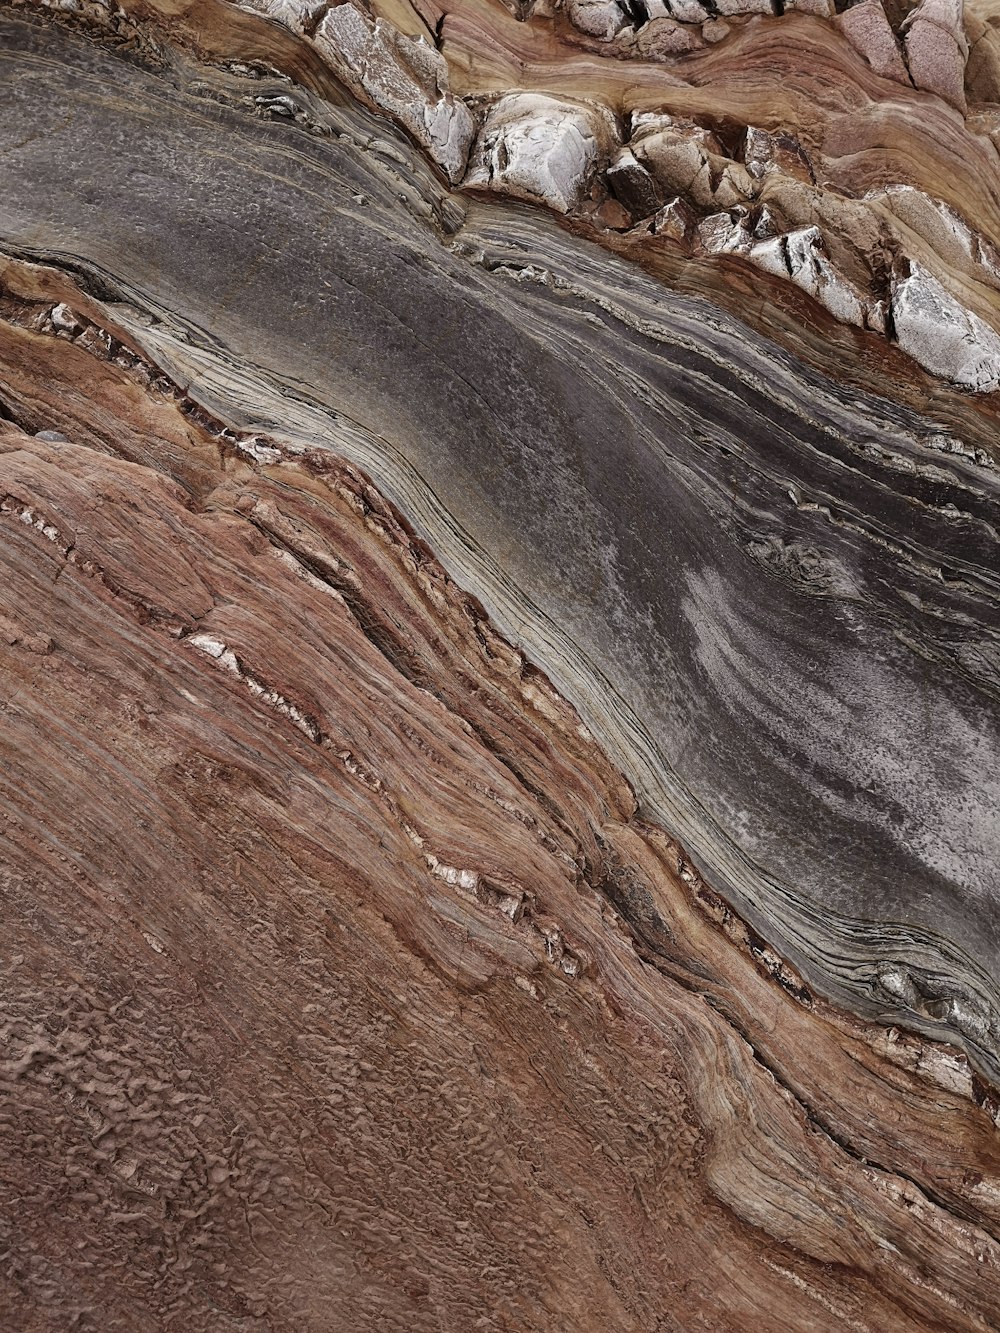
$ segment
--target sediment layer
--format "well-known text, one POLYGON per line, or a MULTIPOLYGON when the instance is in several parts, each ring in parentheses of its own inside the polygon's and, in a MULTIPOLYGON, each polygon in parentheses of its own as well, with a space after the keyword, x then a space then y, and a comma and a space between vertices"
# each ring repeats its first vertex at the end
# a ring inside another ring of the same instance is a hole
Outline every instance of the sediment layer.
POLYGON ((991 16, 928 4, 901 14, 867 0, 842 12, 692 4, 517 9, 475 0, 448 11, 401 4, 246 7, 200 3, 4 10, 0 299, 0 513, 5 927, 4 1076, 11 1113, 7 1284, 16 1326, 407 1328, 990 1328, 998 1322, 996 1129, 1000 1018, 997 958, 998 640, 996 392, 1000 377, 998 182, 991 16))

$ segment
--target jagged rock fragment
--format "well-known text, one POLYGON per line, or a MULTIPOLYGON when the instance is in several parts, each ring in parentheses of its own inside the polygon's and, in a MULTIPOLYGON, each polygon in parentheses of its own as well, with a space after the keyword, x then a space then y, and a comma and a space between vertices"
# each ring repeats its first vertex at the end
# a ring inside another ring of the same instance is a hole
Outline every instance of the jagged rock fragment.
POLYGON ((686 23, 698 24, 702 23, 711 17, 711 11, 698 0, 669 0, 669 14, 678 21, 686 23))
POLYGON ((832 264, 826 252, 822 232, 815 226, 773 236, 774 219, 766 209, 761 211, 755 223, 745 208, 708 216, 697 225, 698 239, 705 253, 717 255, 732 254, 743 255, 758 267, 778 277, 789 280, 813 297, 839 321, 859 327, 878 327, 879 315, 875 313, 871 322, 868 317, 870 302, 832 264))
POLYGON ((906 66, 880 0, 860 0, 836 16, 834 21, 847 41, 857 50, 878 74, 904 84, 910 83, 906 66))
POLYGON ((644 57, 653 59, 671 56, 696 49, 703 44, 699 30, 688 24, 677 22, 670 18, 658 18, 643 26, 639 31, 636 40, 637 51, 644 57))
POLYGON ((797 11, 819 17, 826 18, 832 18, 836 12, 833 0, 785 0, 784 7, 785 11, 797 11))
POLYGON ((718 14, 728 17, 753 14, 766 14, 771 15, 777 12, 773 0, 715 0, 715 8, 718 14))
POLYGON ((607 179, 616 197, 634 218, 645 218, 656 211, 660 202, 660 195, 652 176, 636 159, 630 149, 624 147, 608 168, 607 179))
POLYGON ((720 142, 710 131, 691 122, 660 116, 637 118, 633 123, 632 150, 638 161, 650 172, 665 194, 684 193, 699 207, 730 208, 749 199, 755 193, 755 183, 744 166, 726 157, 720 142))
POLYGON ((1000 336, 990 325, 965 308, 945 290, 941 283, 921 266, 910 261, 907 274, 894 276, 891 299, 891 310, 896 339, 901 347, 928 371, 963 387, 980 392, 990 392, 1000 387, 1000 336))
POLYGON ((261 13, 281 23, 296 32, 304 32, 328 6, 327 0, 240 0, 241 7, 261 13))
POLYGON ((689 241, 696 223, 696 214, 681 198, 675 197, 664 205, 655 215, 651 223, 651 229, 654 235, 665 235, 683 244, 689 241))
POLYGON ((465 170, 475 122, 465 104, 450 93, 447 65, 440 54, 421 39, 407 38, 382 17, 373 22, 350 2, 328 10, 318 26, 313 40, 321 53, 349 82, 361 88, 375 105, 398 121, 430 155, 453 183, 460 180, 465 170))
POLYGON ((753 237, 746 212, 741 210, 735 217, 726 212, 722 212, 710 215, 699 222, 697 228, 698 239, 702 247, 707 253, 716 255, 736 253, 748 254, 753 244, 753 237))
POLYGON ((957 267, 976 282, 984 282, 995 288, 1000 288, 1000 253, 990 241, 972 228, 966 220, 947 204, 908 184, 894 184, 868 194, 867 199, 882 204, 911 231, 923 239, 945 263, 957 267))
POLYGON ((757 181, 769 175, 779 173, 807 182, 811 181, 812 173, 808 157, 799 142, 794 136, 783 133, 774 134, 751 125, 746 132, 743 157, 747 173, 757 181))
POLYGON ((605 41, 610 41, 626 28, 630 26, 628 18, 619 5, 613 0, 571 0, 566 9, 572 25, 586 35, 605 41))

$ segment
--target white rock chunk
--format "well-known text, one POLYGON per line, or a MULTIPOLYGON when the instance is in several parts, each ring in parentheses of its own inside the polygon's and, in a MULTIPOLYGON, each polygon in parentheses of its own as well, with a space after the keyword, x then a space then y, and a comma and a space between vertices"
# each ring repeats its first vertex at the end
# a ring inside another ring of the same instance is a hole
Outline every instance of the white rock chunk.
POLYGON ((824 18, 832 18, 835 12, 835 6, 832 0, 785 0, 785 11, 797 11, 824 18))
POLYGON ((239 7, 255 11, 284 24, 295 32, 302 33, 310 22, 314 20, 325 7, 326 0, 241 0, 239 7))
POLYGON ((698 207, 730 208, 748 198, 755 190, 755 184, 743 166, 727 159, 717 138, 709 131, 688 121, 671 119, 668 115, 633 115, 633 135, 631 146, 637 159, 651 174, 666 194, 680 193, 688 195, 698 207))
POLYGON ((711 254, 739 254, 764 271, 792 282, 816 300, 837 320, 858 327, 884 331, 884 316, 879 303, 870 301, 834 267, 825 252, 822 234, 816 226, 800 229, 780 235, 759 237, 760 221, 756 229, 751 229, 746 213, 740 211, 735 218, 727 213, 719 213, 704 219, 698 226, 698 238, 704 250, 711 254))
POLYGON ((823 238, 819 229, 813 225, 761 243, 751 251, 751 261, 773 272, 782 272, 775 264, 775 251, 769 248, 778 243, 785 263, 785 276, 813 297, 835 318, 841 322, 885 334, 885 305, 881 300, 873 299, 860 291, 833 264, 826 253, 823 238))
POLYGON ((962 216, 944 202, 908 184, 893 184, 867 193, 866 199, 882 203, 911 230, 924 239, 942 259, 963 269, 978 281, 984 281, 1000 289, 1000 254, 989 240, 975 231, 962 216))
POLYGON ((695 225, 695 215, 688 205, 678 196, 664 204, 652 220, 652 232, 657 235, 666 235, 683 244, 688 242, 695 225))
POLYGON ((725 211, 704 218, 698 223, 697 230, 698 239, 703 249, 710 254, 749 254, 753 244, 753 238, 746 216, 740 212, 735 218, 725 211))
POLYGON ((680 22, 700 24, 710 17, 708 9, 698 0, 669 0, 669 12, 672 17, 680 22))
POLYGON ((571 23, 579 31, 602 41, 611 41, 624 29, 630 25, 627 17, 615 0, 569 0, 567 11, 571 23))
POLYGON ((960 304, 929 272, 911 261, 908 276, 893 279, 891 307, 896 339, 900 347, 931 373, 977 392, 991 392, 1000 387, 1000 336, 991 326, 960 304))
POLYGON ((381 17, 373 22, 350 2, 329 10, 317 28, 313 39, 323 58, 351 84, 362 89, 373 103, 407 129, 455 184, 464 175, 475 123, 466 105, 449 92, 447 66, 442 56, 422 39, 408 38, 381 17))
POLYGON ((763 14, 772 15, 776 13, 775 7, 771 0, 716 0, 716 9, 719 14, 728 17, 746 14, 763 14))
POLYGON ((471 157, 465 185, 495 190, 536 202, 543 202, 565 214, 579 203, 595 170, 604 165, 619 144, 613 120, 603 108, 567 102, 540 94, 520 93, 505 95, 489 108, 471 157))

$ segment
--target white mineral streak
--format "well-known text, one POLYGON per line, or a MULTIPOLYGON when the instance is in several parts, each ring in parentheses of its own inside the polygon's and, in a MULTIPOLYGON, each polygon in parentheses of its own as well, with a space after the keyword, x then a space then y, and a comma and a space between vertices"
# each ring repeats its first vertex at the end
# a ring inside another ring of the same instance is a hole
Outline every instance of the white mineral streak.
POLYGON ((611 116, 601 108, 573 103, 538 94, 520 93, 502 97, 488 109, 472 155, 465 185, 484 188, 547 204, 563 214, 579 203, 595 170, 607 161, 612 147, 617 147, 617 136, 611 116))
POLYGON ((309 739, 317 742, 322 738, 316 724, 299 708, 274 688, 266 684, 244 666, 233 649, 209 633, 199 632, 189 635, 186 642, 217 662, 222 669, 241 680, 248 691, 266 705, 290 719, 309 739))
POLYGON ((918 264, 910 262, 908 276, 894 278, 891 305, 895 334, 900 347, 928 371, 961 386, 980 392, 990 392, 1000 387, 1000 336, 990 325, 965 308, 943 288, 940 282, 918 264))
POLYGON ((442 56, 421 38, 408 38, 381 17, 373 22, 349 2, 329 10, 318 25, 313 40, 324 59, 350 83, 360 87, 377 107, 392 117, 409 132, 454 183, 463 177, 474 132, 473 117, 464 103, 450 94, 447 65, 442 56))

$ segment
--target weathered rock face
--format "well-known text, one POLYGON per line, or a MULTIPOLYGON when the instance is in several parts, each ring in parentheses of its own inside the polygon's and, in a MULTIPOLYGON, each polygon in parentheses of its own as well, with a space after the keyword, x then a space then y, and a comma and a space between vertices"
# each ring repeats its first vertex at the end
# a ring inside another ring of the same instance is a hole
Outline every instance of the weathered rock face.
POLYGON ((612 119, 598 111, 542 96, 515 94, 501 99, 487 110, 466 178, 466 186, 486 188, 549 206, 564 214, 581 202, 599 164, 605 165, 616 137, 612 119))
POLYGON ((899 345, 927 369, 973 390, 991 392, 1000 387, 1000 336, 981 320, 961 307, 932 276, 916 265, 909 265, 909 272, 894 283, 892 301, 893 322, 899 345))
POLYGON ((0 822, 3 1320, 11 1328, 310 1330, 988 1329, 1000 1325, 1000 1099, 998 455, 1000 174, 988 86, 987 11, 736 5, 500 6, 153 4, 21 9, 1 18, 5 190, 0 197, 0 822))
POLYGON ((909 83, 909 75, 895 36, 886 17, 881 0, 859 0, 859 2, 848 6, 834 20, 847 40, 863 57, 877 74, 904 84, 909 83))
POLYGON ((370 98, 373 104, 408 130, 453 183, 464 175, 473 133, 473 120, 464 103, 449 93, 447 66, 441 55, 421 38, 408 39, 380 17, 373 22, 350 2, 328 10, 316 26, 314 39, 317 49, 344 78, 370 98))

